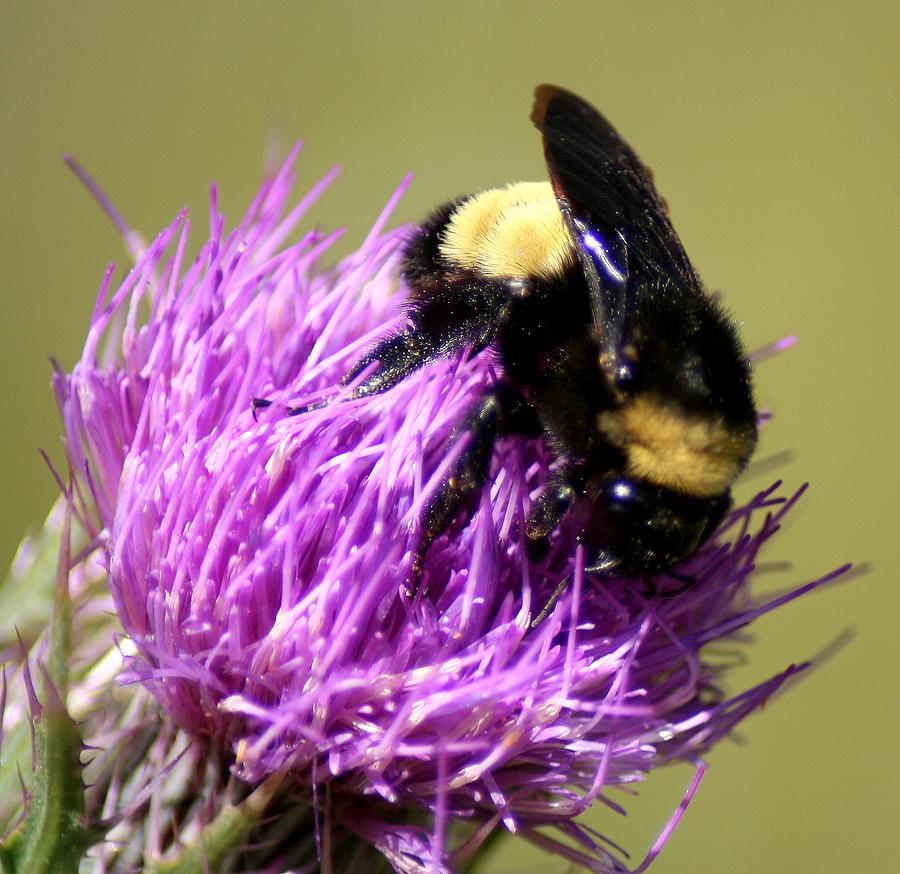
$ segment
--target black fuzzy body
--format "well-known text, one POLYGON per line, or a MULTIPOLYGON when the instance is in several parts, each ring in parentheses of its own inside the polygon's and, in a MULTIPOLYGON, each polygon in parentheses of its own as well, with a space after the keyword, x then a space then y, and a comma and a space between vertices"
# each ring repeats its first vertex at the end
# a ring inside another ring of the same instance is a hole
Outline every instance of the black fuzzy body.
MULTIPOLYGON (((671 569, 711 535, 730 505, 730 484, 756 444, 756 417, 749 367, 733 326, 716 301, 706 295, 676 235, 650 175, 627 144, 592 106, 561 88, 539 86, 531 118, 542 132, 550 183, 564 224, 562 268, 548 276, 490 274, 467 265, 445 247, 447 232, 462 206, 485 204, 484 222, 497 219, 478 194, 443 205, 430 216, 406 246, 403 274, 410 288, 407 327, 380 342, 346 374, 355 398, 386 391, 416 369, 440 357, 492 348, 502 371, 500 382, 488 390, 460 427, 470 443, 427 507, 413 576, 419 576, 427 547, 464 509, 471 512, 487 476, 495 439, 503 434, 543 439, 560 463, 532 506, 524 531, 531 556, 539 558, 560 521, 576 501, 591 505, 582 536, 589 552, 589 573, 643 575, 671 569), (670 431, 663 450, 653 445, 660 468, 641 466, 634 453, 657 440, 659 428, 670 431), (641 403, 651 411, 635 427, 629 418, 641 403), (681 481, 679 463, 685 451, 692 469, 681 481), (712 486, 703 485, 707 458, 712 486)), ((541 236, 546 225, 535 219, 533 241, 539 251, 558 252, 560 235, 541 236)), ((481 251, 464 252, 465 263, 480 264, 481 251)))
MULTIPOLYGON (((491 344, 508 383, 520 391, 534 412, 542 434, 556 455, 583 460, 593 469, 609 465, 618 454, 601 440, 596 424, 599 414, 617 404, 606 377, 597 365, 603 339, 593 324, 589 294, 581 270, 575 265, 556 280, 517 277, 506 280, 480 276, 476 271, 459 268, 441 255, 440 242, 453 214, 465 200, 461 199, 444 205, 433 213, 407 246, 402 273, 410 287, 408 318, 416 333, 429 337, 434 358, 471 347, 476 352, 491 344)), ((635 350, 642 391, 649 391, 688 413, 722 418, 732 428, 755 428, 756 416, 749 367, 732 324, 717 303, 697 286, 684 287, 671 283, 654 287, 647 283, 631 290, 627 330, 622 344, 635 350)))

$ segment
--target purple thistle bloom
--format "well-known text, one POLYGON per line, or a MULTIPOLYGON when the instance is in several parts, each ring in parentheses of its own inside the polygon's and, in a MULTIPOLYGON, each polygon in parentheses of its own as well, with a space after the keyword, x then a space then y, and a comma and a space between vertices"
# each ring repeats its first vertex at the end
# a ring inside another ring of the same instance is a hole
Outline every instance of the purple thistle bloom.
POLYGON ((55 383, 76 483, 74 513, 101 545, 120 623, 138 651, 130 669, 177 725, 231 753, 234 773, 251 785, 282 773, 324 807, 327 785, 339 823, 376 846, 398 871, 447 871, 500 824, 595 871, 630 871, 609 846, 574 819, 597 799, 619 811, 608 790, 643 779, 656 766, 679 759, 698 768, 685 800, 638 871, 652 861, 699 784, 703 753, 801 668, 795 667, 733 698, 720 691, 723 668, 702 659, 703 647, 740 629, 763 613, 832 578, 833 574, 766 603, 755 602, 747 586, 758 553, 792 503, 769 488, 727 518, 719 533, 678 570, 697 577, 697 586, 674 598, 649 597, 637 580, 593 581, 582 573, 577 518, 563 523, 541 565, 529 564, 518 538, 532 499, 549 475, 551 456, 535 441, 500 440, 476 516, 432 544, 424 568, 425 594, 411 599, 407 591, 423 507, 462 445, 453 441, 454 428, 495 375, 490 354, 434 363, 381 395, 341 403, 340 378, 371 344, 399 324, 404 291, 396 276, 406 230, 384 230, 403 183, 359 249, 332 268, 319 264, 336 235, 294 232, 332 173, 290 208, 294 153, 259 193, 239 227, 227 234, 212 195, 209 238, 192 264, 183 263, 190 222, 183 213, 145 249, 120 287, 111 292, 112 268, 101 287, 82 358, 70 375, 57 374, 55 383), (530 626, 560 581, 571 573, 572 582, 542 625, 530 626), (471 847, 452 847, 449 825, 461 821, 472 824, 471 847), (398 809, 431 812, 431 826, 396 825, 398 809), (333 402, 303 415, 287 416, 288 409, 327 398, 333 402), (250 403, 256 395, 275 401, 255 418, 250 403), (565 843, 537 828, 555 825, 565 843))

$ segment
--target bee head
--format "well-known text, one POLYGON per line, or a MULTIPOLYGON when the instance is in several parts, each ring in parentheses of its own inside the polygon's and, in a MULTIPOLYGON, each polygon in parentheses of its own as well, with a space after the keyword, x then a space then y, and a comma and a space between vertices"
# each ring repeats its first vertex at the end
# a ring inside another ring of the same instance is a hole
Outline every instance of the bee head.
POLYGON ((628 475, 619 475, 607 479, 594 496, 594 509, 589 526, 581 535, 589 551, 587 571, 604 575, 637 576, 646 573, 666 571, 691 554, 715 530, 730 506, 730 491, 711 497, 697 499, 628 475))

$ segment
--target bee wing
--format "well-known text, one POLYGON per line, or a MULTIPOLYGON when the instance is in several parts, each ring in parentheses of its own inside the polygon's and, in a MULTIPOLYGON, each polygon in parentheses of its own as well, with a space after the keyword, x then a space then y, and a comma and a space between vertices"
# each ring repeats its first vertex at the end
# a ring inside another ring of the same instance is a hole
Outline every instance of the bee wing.
POLYGON ((607 350, 614 359, 621 345, 629 306, 629 288, 645 285, 662 288, 674 282, 683 288, 700 288, 699 281, 670 222, 665 205, 654 186, 650 172, 612 126, 596 109, 574 94, 546 83, 537 87, 531 118, 542 134, 547 168, 561 211, 571 233, 590 291, 594 322, 607 350))

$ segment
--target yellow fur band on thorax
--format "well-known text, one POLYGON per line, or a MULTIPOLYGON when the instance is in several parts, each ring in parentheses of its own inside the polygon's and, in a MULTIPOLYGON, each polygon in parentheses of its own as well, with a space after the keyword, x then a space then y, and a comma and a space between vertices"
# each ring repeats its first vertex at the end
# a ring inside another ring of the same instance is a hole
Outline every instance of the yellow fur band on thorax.
POLYGON ((574 262, 575 256, 573 245, 551 186, 549 182, 523 182, 479 193, 462 204, 451 217, 440 244, 440 252, 449 261, 478 271, 486 276, 526 278, 534 276, 549 279, 559 276, 574 262))

